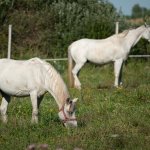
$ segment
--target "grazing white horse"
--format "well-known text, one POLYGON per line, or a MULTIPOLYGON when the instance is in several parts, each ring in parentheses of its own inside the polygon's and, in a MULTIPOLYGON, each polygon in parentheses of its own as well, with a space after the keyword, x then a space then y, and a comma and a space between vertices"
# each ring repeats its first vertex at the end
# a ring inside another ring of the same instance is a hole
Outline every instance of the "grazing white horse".
POLYGON ((147 39, 150 43, 150 28, 148 25, 144 24, 136 29, 128 30, 119 34, 113 35, 111 37, 104 39, 100 40, 90 39, 82 39, 74 42, 69 46, 68 51, 68 71, 70 86, 73 87, 73 84, 76 88, 81 89, 81 84, 79 80, 78 79, 77 75, 79 71, 86 62, 88 61, 99 64, 106 64, 114 61, 115 82, 114 84, 118 89, 118 86, 122 84, 121 80, 123 63, 128 57, 131 49, 141 38, 147 39), (73 67, 73 60, 74 60, 76 64, 74 68, 73 67), (74 79, 74 84, 73 81, 73 77, 74 79))
POLYGON ((7 117, 6 113, 7 111, 7 107, 10 101, 10 97, 12 96, 19 97, 23 97, 30 96, 33 108, 32 114, 32 118, 31 122, 38 122, 38 109, 41 102, 43 98, 45 93, 48 92, 52 94, 52 95, 55 99, 58 105, 59 109, 58 113, 59 117, 63 122, 65 126, 70 126, 75 127, 77 126, 77 122, 75 116, 75 104, 74 104, 77 100, 77 98, 71 100, 69 95, 68 90, 63 80, 58 72, 48 63, 38 58, 32 58, 32 59, 25 61, 20 61, 8 59, 0 59, 0 91, 2 95, 2 101, 0 109, 3 122, 7 122, 7 117))

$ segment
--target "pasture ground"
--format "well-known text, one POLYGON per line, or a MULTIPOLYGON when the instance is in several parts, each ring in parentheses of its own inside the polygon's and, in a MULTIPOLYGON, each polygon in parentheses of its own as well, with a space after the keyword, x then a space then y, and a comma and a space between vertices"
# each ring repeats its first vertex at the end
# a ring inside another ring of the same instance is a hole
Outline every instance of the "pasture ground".
MULTIPOLYGON (((39 124, 30 124, 32 109, 30 98, 18 98, 12 97, 11 102, 8 107, 8 124, 3 124, 0 117, 0 150, 23 150, 33 143, 37 145, 46 143, 49 145, 48 150, 54 150, 60 148, 67 150, 72 150, 77 147, 87 150, 116 150, 123 149, 128 150, 130 149, 135 150, 139 149, 146 150, 150 148, 150 64, 150 60, 146 61, 142 59, 136 59, 131 58, 124 64, 123 73, 123 87, 116 89, 114 86, 114 79, 113 64, 109 64, 101 67, 87 63, 81 70, 79 78, 82 84, 82 90, 72 89, 69 88, 71 98, 79 97, 76 103, 76 117, 78 120, 78 128, 72 129, 63 127, 58 117, 58 107, 53 97, 49 93, 44 96, 39 112, 39 124)), ((63 62, 64 66, 64 71, 62 71, 62 76, 68 87, 67 70, 65 62, 63 62)), ((0 101, 1 103, 1 96, 0 101)))

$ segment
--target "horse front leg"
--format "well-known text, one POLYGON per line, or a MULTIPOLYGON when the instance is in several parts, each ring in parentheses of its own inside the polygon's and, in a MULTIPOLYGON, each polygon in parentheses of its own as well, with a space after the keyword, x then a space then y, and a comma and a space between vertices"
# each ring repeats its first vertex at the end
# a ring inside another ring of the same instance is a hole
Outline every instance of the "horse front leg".
POLYGON ((115 81, 114 85, 117 89, 119 85, 120 80, 119 82, 120 73, 122 72, 121 69, 121 68, 123 64, 123 60, 122 59, 116 60, 114 64, 115 80, 115 81))
POLYGON ((32 115, 31 123, 35 123, 34 122, 38 123, 38 106, 37 93, 35 92, 31 92, 30 95, 33 109, 32 114, 32 115))
POLYGON ((7 108, 10 101, 10 96, 6 95, 7 94, 2 93, 2 101, 0 109, 1 114, 3 122, 6 123, 7 123, 7 108))
POLYGON ((72 72, 74 79, 74 84, 75 88, 80 89, 81 89, 81 84, 77 76, 78 73, 84 64, 85 63, 80 63, 76 64, 72 71, 72 72))

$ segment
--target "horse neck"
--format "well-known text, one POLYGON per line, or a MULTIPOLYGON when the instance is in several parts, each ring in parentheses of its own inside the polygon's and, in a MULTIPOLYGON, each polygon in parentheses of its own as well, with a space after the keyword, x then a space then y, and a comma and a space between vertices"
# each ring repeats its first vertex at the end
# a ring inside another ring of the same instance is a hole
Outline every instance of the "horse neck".
POLYGON ((56 101, 58 105, 58 106, 60 110, 63 106, 64 108, 65 103, 68 97, 69 98, 70 96, 68 90, 63 80, 58 72, 51 66, 51 67, 47 73, 46 79, 48 80, 46 80, 47 84, 46 82, 47 86, 47 91, 50 92, 56 101))
POLYGON ((126 43, 128 44, 129 50, 136 45, 139 40, 141 39, 143 32, 145 29, 145 28, 146 27, 142 26, 138 28, 130 31, 129 32, 125 38, 126 43))

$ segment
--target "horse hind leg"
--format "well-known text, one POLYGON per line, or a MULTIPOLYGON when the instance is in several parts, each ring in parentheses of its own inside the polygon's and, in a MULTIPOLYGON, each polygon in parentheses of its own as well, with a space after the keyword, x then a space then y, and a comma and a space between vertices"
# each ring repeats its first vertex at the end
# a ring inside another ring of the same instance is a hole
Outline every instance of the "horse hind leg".
POLYGON ((74 84, 75 88, 80 89, 81 89, 81 84, 77 76, 77 75, 84 64, 85 63, 80 63, 76 64, 72 71, 72 72, 74 79, 74 84))
POLYGON ((117 89, 118 87, 120 83, 119 84, 120 80, 119 82, 119 77, 122 77, 120 75, 121 71, 122 63, 123 65, 123 60, 121 59, 117 60, 116 60, 114 64, 115 80, 115 81, 114 85, 117 89))
POLYGON ((122 73, 123 67, 123 63, 122 63, 119 76, 119 86, 123 87, 122 86, 122 73))
POLYGON ((0 109, 2 119, 4 123, 7 123, 7 108, 10 101, 10 96, 5 94, 2 92, 1 91, 2 95, 2 101, 0 109))
POLYGON ((80 69, 77 74, 77 77, 79 77, 79 72, 80 74, 81 69, 80 69))

